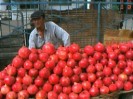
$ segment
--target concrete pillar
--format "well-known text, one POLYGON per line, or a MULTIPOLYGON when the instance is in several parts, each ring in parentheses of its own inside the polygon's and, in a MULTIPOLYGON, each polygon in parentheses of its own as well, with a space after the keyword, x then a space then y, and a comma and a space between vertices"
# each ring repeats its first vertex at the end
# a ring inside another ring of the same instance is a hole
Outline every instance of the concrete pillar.
MULTIPOLYGON (((87 9, 90 9, 90 3, 87 4, 87 9)), ((89 2, 91 2, 91 0, 86 0, 89 2)))

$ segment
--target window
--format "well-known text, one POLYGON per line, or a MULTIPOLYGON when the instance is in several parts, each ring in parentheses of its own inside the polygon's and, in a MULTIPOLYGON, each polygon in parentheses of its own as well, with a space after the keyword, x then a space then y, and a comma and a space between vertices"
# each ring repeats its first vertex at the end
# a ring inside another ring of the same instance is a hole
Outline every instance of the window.
POLYGON ((20 4, 20 9, 37 9, 38 8, 38 4, 33 4, 35 5, 29 4, 20 4))
MULTIPOLYGON (((11 2, 16 2, 20 3, 19 7, 17 8, 22 9, 38 9, 39 5, 37 4, 32 4, 33 2, 38 2, 40 0, 11 0, 11 2), (28 2, 28 4, 24 3, 27 2, 28 2), (31 4, 30 4, 30 3, 31 3, 31 4)), ((17 5, 16 4, 16 6, 17 6, 17 5)))
POLYGON ((49 0, 49 4, 52 5, 71 5, 71 1, 73 0, 49 0))

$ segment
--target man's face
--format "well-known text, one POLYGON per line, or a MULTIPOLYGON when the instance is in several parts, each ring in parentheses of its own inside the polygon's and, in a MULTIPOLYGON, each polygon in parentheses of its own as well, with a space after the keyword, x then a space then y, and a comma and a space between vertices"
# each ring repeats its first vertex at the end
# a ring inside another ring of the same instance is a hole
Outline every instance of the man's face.
POLYGON ((44 26, 44 18, 42 17, 38 18, 36 18, 32 20, 32 22, 36 28, 38 28, 44 26))

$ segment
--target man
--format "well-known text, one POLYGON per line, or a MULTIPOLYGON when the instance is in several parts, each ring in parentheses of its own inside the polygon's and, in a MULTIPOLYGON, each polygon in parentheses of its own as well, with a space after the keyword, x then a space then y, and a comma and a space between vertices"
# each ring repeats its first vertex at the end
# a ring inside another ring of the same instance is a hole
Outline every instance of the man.
POLYGON ((62 41, 63 46, 69 46, 70 44, 70 35, 64 30, 59 26, 53 22, 52 21, 46 22, 45 21, 45 15, 43 11, 36 11, 32 13, 31 16, 31 21, 35 28, 34 28, 29 37, 29 46, 30 50, 32 48, 37 48, 37 49, 42 47, 45 43, 49 42, 53 44, 54 44, 55 48, 59 48, 57 47, 61 45, 60 41, 62 41))

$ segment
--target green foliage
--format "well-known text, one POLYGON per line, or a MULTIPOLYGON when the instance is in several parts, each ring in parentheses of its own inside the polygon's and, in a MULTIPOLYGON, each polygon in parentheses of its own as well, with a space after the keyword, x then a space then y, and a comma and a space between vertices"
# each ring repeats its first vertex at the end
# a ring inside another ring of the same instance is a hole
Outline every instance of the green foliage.
POLYGON ((113 5, 112 8, 114 10, 119 10, 118 6, 117 5, 113 5))
POLYGON ((10 2, 10 0, 4 0, 4 2, 10 2))

